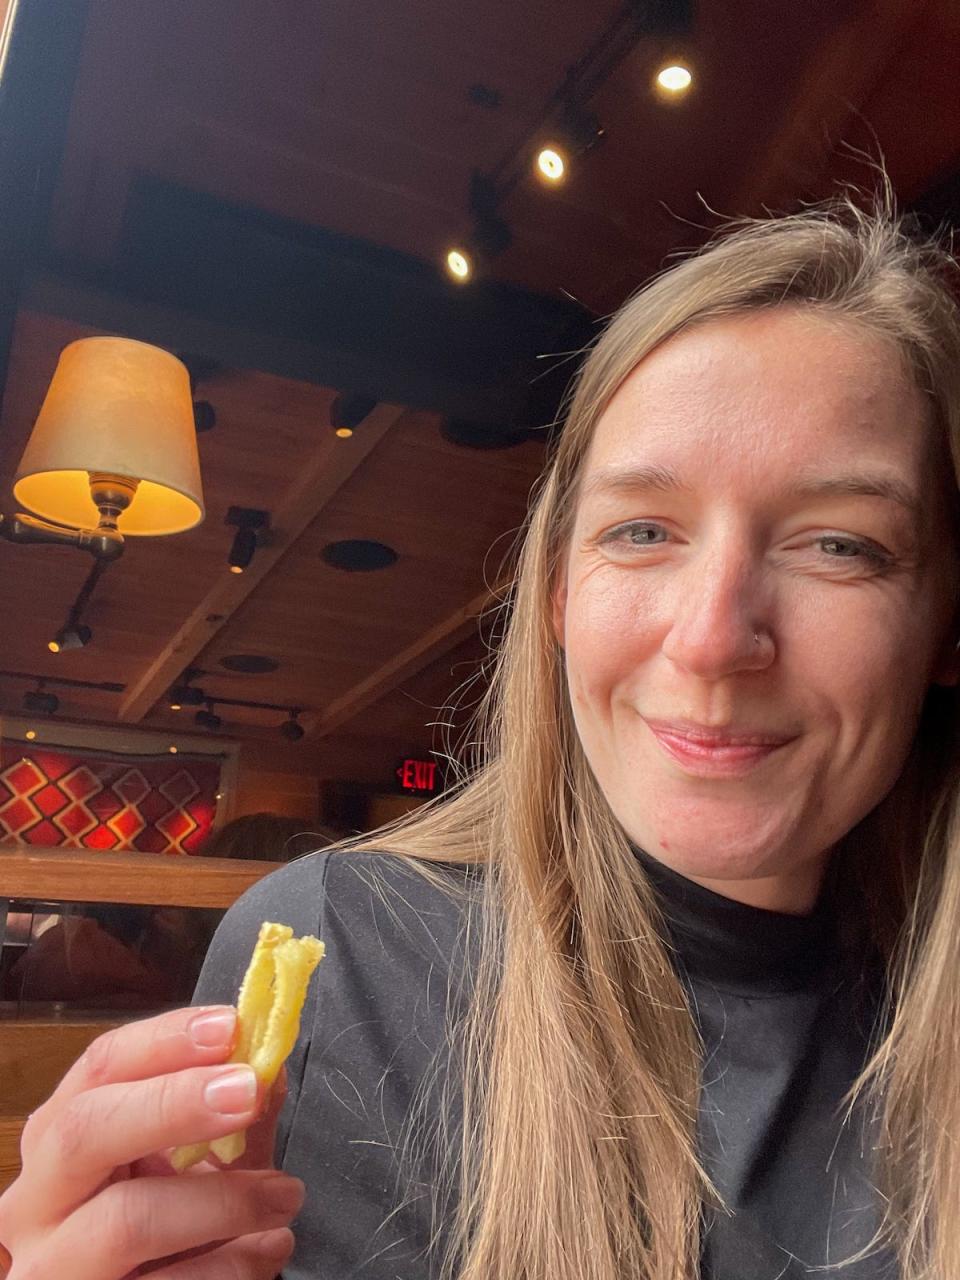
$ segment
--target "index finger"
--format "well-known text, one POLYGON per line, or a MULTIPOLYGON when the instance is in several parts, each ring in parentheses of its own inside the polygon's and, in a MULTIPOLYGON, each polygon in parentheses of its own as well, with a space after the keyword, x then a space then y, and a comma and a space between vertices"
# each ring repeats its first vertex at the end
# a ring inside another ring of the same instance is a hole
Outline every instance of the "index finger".
POLYGON ((65 1075, 53 1094, 27 1121, 22 1141, 24 1157, 32 1151, 66 1106, 81 1093, 106 1084, 136 1082, 193 1066, 215 1064, 229 1058, 236 1035, 236 1009, 230 1005, 178 1009, 147 1019, 122 1025, 97 1038, 65 1075))

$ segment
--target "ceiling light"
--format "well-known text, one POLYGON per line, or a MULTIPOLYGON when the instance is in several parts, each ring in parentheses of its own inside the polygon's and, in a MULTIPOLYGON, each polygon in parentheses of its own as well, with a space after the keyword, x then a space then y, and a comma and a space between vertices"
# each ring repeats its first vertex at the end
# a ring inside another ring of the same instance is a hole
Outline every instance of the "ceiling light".
POLYGON ((679 64, 675 64, 663 68, 656 77, 656 83, 662 89, 672 94, 682 93, 688 89, 692 82, 692 75, 687 68, 679 64))
POLYGON ((179 709, 183 706, 202 706, 206 699, 203 690, 189 684, 181 684, 173 687, 170 692, 170 709, 175 710, 179 709))
POLYGON ((240 574, 249 566, 259 543, 258 533, 269 526, 270 517, 269 512, 262 510, 231 506, 225 518, 225 525, 236 527, 236 532, 228 558, 228 562, 231 572, 240 574))
POLYGON ((174 745, 168 746, 168 752, 171 754, 178 754, 178 748, 174 745))
POLYGON ((352 392, 341 392, 334 400, 330 409, 330 424, 338 438, 345 439, 350 438, 356 429, 376 407, 378 402, 374 397, 362 393, 352 392))
POLYGON ((49 715, 55 714, 59 708, 59 698, 54 694, 45 692, 41 685, 38 689, 26 692, 23 698, 23 706, 25 710, 34 713, 49 715))
POLYGON ((456 283, 465 283, 470 279, 473 273, 473 263, 470 255, 463 247, 448 250, 445 261, 447 273, 456 283))
POLYGON ((34 741, 37 737, 37 732, 32 729, 28 729, 25 734, 25 738, 29 741, 34 741))
POLYGON ((283 736, 292 742, 300 741, 305 735, 305 731, 302 725, 298 722, 298 717, 300 713, 299 709, 292 709, 290 713, 290 718, 280 726, 280 731, 283 736))
POLYGON ((566 163, 562 152, 554 147, 544 147, 539 151, 536 161, 537 169, 541 177, 552 183, 560 182, 564 178, 566 171, 566 163))
POLYGON ((213 702, 208 700, 206 708, 197 711, 194 718, 196 724, 212 731, 220 730, 222 723, 222 719, 213 712, 213 702))
POLYGON ((53 640, 48 643, 48 649, 54 653, 85 647, 91 641, 92 633, 90 627, 81 623, 62 628, 53 640))
POLYGON ((251 562, 257 546, 256 532, 251 528, 245 527, 237 529, 228 559, 230 571, 235 574, 242 574, 251 562))

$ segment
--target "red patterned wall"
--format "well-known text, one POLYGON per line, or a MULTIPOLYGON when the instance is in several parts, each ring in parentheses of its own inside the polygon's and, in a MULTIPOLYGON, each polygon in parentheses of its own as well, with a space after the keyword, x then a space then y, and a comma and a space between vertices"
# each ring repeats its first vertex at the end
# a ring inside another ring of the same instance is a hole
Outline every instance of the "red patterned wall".
POLYGON ((212 824, 216 808, 221 766, 219 760, 198 760, 179 756, 139 757, 79 753, 62 749, 28 748, 10 743, 0 746, 0 845, 30 844, 51 847, 107 849, 120 848, 175 854, 197 853, 212 824))

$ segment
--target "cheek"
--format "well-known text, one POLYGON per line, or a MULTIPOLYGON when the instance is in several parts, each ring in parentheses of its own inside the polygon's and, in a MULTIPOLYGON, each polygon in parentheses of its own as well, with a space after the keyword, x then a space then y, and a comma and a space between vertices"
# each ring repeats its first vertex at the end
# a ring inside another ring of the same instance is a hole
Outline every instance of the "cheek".
POLYGON ((572 698, 575 703, 590 703, 602 698, 613 687, 629 677, 656 650, 657 624, 651 612, 651 603, 638 598, 621 584, 595 574, 584 578, 572 585, 565 614, 565 645, 567 674, 572 698))

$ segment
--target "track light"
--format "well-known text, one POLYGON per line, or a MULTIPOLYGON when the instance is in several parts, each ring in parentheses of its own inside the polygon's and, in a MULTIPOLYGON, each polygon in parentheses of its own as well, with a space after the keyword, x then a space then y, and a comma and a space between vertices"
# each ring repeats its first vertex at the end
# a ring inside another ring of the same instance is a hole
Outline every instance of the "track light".
POLYGON ((290 718, 280 726, 280 732, 287 739, 292 742, 299 742, 305 735, 305 730, 298 720, 300 712, 298 708, 290 710, 290 718))
POLYGON ((450 249, 447 253, 445 259, 445 265, 448 276, 457 283, 467 283, 473 275, 473 261, 471 255, 465 246, 459 246, 450 249))
POLYGON ((338 438, 350 438, 355 430, 376 407, 378 402, 375 398, 361 393, 344 392, 337 395, 330 408, 330 424, 338 438))
POLYGON ((220 730, 222 723, 222 719, 213 712, 213 704, 212 700, 207 700, 206 708, 197 711, 194 718, 197 725, 213 731, 220 730))
POLYGON ((23 699, 23 708, 27 711, 38 714, 51 715, 55 714, 59 708, 59 698, 54 694, 45 692, 40 685, 37 690, 25 692, 23 699))
POLYGON ((85 647, 92 638, 92 632, 89 626, 79 623, 64 627, 57 634, 54 639, 48 642, 48 649, 53 653, 85 647))
POLYGON ((206 700, 203 690, 187 683, 172 686, 169 696, 169 706, 171 710, 179 710, 184 706, 202 706, 206 700))
POLYGON ((537 171, 542 178, 552 184, 562 181, 566 174, 567 164, 564 153, 559 147, 551 146, 544 146, 538 153, 536 161, 537 171))
POLYGON ((557 185, 568 176, 571 158, 581 156, 594 149, 603 139, 604 131, 595 115, 576 102, 568 102, 564 107, 549 136, 539 148, 536 154, 536 170, 538 177, 551 185, 557 185))
POLYGON ((686 66, 677 63, 663 67, 656 77, 656 84, 663 96, 675 97, 686 92, 692 83, 692 74, 686 66))
POLYGON ((244 527, 237 529, 228 559, 230 571, 236 574, 243 573, 252 561, 257 545, 256 533, 252 528, 244 527))
POLYGON ((230 571, 238 574, 244 572, 251 562, 258 544, 258 533, 269 526, 270 515, 268 511, 231 506, 225 518, 225 524, 236 527, 237 531, 228 558, 230 571))

